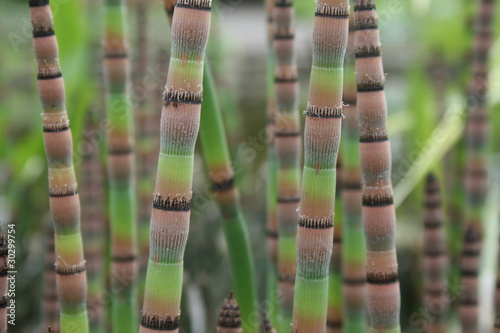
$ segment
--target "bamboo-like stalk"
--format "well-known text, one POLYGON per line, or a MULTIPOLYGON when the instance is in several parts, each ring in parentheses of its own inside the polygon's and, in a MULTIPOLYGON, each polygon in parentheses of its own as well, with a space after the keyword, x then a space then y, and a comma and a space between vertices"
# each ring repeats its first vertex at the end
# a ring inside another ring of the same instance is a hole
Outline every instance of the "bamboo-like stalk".
POLYGON ((297 271, 294 300, 292 332, 326 332, 328 275, 333 243, 333 219, 335 203, 336 163, 339 146, 342 116, 343 64, 347 41, 349 17, 349 4, 339 0, 317 2, 313 33, 313 60, 304 136, 305 158, 297 234, 297 271))
POLYGON ((52 14, 48 0, 29 0, 29 4, 33 31, 33 43, 38 72, 37 77, 39 95, 42 106, 43 134, 45 150, 48 164, 49 196, 50 209, 55 233, 55 252, 56 260, 55 264, 57 288, 60 305, 60 332, 89 332, 86 304, 87 283, 85 273, 85 264, 80 227, 80 205, 73 162, 72 149, 72 137, 65 105, 64 83, 58 59, 58 48, 53 26, 52 14))
POLYGON ((462 327, 462 331, 467 333, 478 332, 479 327, 478 286, 478 277, 480 253, 482 240, 482 225, 481 215, 484 207, 487 190, 487 159, 488 115, 488 108, 486 104, 488 64, 488 53, 492 43, 492 17, 494 9, 494 0, 481 0, 479 5, 476 24, 474 48, 473 52, 472 75, 468 95, 468 116, 464 135, 466 148, 465 187, 466 198, 465 205, 465 223, 467 232, 464 240, 461 264, 461 285, 464 290, 461 295, 460 300, 459 310, 462 327))
POLYGON ((366 248, 362 217, 362 194, 359 149, 359 126, 356 111, 356 87, 348 84, 344 89, 344 100, 346 104, 344 112, 342 147, 342 159, 343 163, 341 192, 343 212, 343 228, 342 261, 344 312, 343 333, 349 333, 366 332, 366 273, 365 269, 366 261, 366 248))
POLYGON ((110 281, 112 290, 111 305, 112 332, 135 332, 137 328, 137 308, 135 290, 137 275, 137 261, 135 177, 135 172, 132 115, 130 108, 129 91, 129 65, 125 35, 125 5, 123 0, 104 0, 104 72, 106 91, 106 110, 109 127, 107 134, 109 194, 109 209, 111 244, 111 262, 110 281))
POLYGON ((500 314, 497 314, 494 324, 494 327, 493 332, 496 333, 500 333, 500 314))
POLYGON ((215 83, 208 63, 206 63, 204 72, 203 81, 204 90, 203 95, 203 102, 201 110, 201 119, 200 138, 204 158, 214 193, 214 197, 219 207, 224 221, 223 225, 228 251, 234 291, 236 296, 240 301, 242 327, 245 332, 257 332, 259 324, 255 315, 256 311, 257 295, 255 283, 255 276, 248 232, 241 206, 239 192, 235 185, 234 174, 228 149, 224 127, 215 89, 215 83))
POLYGON ((341 151, 337 160, 336 169, 337 175, 336 173, 335 208, 335 227, 333 240, 332 255, 330 263, 329 274, 328 301, 327 324, 327 333, 338 333, 342 332, 343 326, 343 306, 342 283, 342 244, 343 242, 342 237, 343 221, 342 202, 340 197, 342 185, 342 172, 343 174, 341 159, 341 151))
POLYGON ((164 98, 165 103, 162 111, 160 153, 151 221, 150 251, 140 332, 145 333, 163 330, 178 332, 183 271, 183 259, 188 233, 192 194, 194 147, 198 133, 201 109, 204 56, 210 27, 211 7, 210 0, 197 1, 193 0, 177 0, 172 22, 172 44, 169 70, 164 98))
POLYGON ((268 47, 267 86, 267 106, 266 110, 267 120, 267 132, 269 142, 267 148, 268 175, 266 204, 267 214, 266 227, 268 252, 272 263, 277 267, 278 228, 277 215, 277 186, 276 181, 277 175, 276 154, 274 146, 274 128, 276 109, 274 86, 274 57, 272 48, 275 28, 273 11, 274 7, 274 0, 266 0, 265 5, 267 20, 267 37, 268 47))
POLYGON ((294 30, 294 8, 291 0, 275 0, 273 14, 275 27, 273 45, 275 59, 274 82, 276 105, 274 131, 274 142, 277 166, 277 210, 278 244, 277 254, 279 287, 281 298, 280 310, 282 326, 280 330, 287 330, 291 321, 293 310, 293 293, 296 270, 296 249, 295 242, 298 217, 296 213, 300 202, 300 166, 301 150, 300 121, 298 109, 298 75, 296 66, 294 30))
POLYGON ((264 333, 277 333, 276 329, 274 327, 271 322, 267 317, 265 313, 263 315, 263 321, 262 325, 264 330, 264 333))
MULTIPOLYGON (((87 299, 87 308, 89 316, 89 323, 91 332, 96 333, 104 331, 104 303, 101 297, 104 286, 104 260, 105 252, 104 245, 106 240, 104 208, 104 178, 102 172, 99 147, 96 142, 89 141, 88 144, 93 149, 83 157, 82 166, 82 178, 83 180, 81 193, 82 197, 82 219, 87 222, 82 226, 82 233, 85 244, 84 251, 87 267, 88 290, 87 299)), ((97 130, 96 123, 90 112, 87 115, 85 128, 87 133, 91 133, 97 130)))
POLYGON ((7 320, 8 290, 8 245, 7 236, 0 228, 0 333, 7 333, 7 320))
POLYGON ((439 183, 435 175, 431 173, 427 176, 425 190, 425 198, 424 233, 423 247, 424 251, 425 297, 425 304, 431 319, 428 323, 426 332, 431 333, 442 333, 446 332, 446 317, 447 307, 449 300, 445 289, 446 283, 448 260, 444 231, 442 227, 442 221, 441 198, 439 183))
POLYGON ((386 125, 387 109, 384 88, 385 76, 382 63, 377 11, 375 7, 375 0, 355 0, 354 17, 355 40, 354 45, 356 60, 357 106, 360 129, 360 155, 363 185, 362 211, 367 247, 367 264, 366 268, 367 286, 367 306, 370 320, 369 325, 369 332, 400 332, 399 315, 401 303, 398 276, 398 268, 395 244, 395 235, 396 221, 392 190, 391 175, 391 154, 386 125))
POLYGON ((46 251, 45 258, 46 262, 44 272, 43 308, 44 309, 43 316, 43 320, 44 326, 51 327, 57 332, 59 331, 59 327, 58 323, 59 319, 58 315, 59 311, 59 305, 56 284, 56 273, 54 269, 55 256, 53 227, 50 225, 46 232, 46 251))
POLYGON ((218 333, 242 333, 242 321, 240 313, 240 309, 236 300, 233 296, 233 292, 230 292, 224 302, 219 313, 218 323, 217 330, 218 333))

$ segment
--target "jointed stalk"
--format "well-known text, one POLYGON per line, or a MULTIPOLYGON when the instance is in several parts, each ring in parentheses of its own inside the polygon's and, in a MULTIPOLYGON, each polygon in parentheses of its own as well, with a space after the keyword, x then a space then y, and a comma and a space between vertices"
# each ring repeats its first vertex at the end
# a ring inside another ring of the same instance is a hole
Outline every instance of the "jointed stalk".
POLYGON ((9 269, 8 264, 8 243, 7 236, 0 228, 0 333, 7 333, 7 323, 8 319, 7 317, 8 295, 8 273, 9 269))
POLYGON ((356 95, 353 87, 345 87, 344 94, 345 103, 344 112, 342 147, 342 160, 343 164, 341 193, 343 206, 343 228, 342 261, 344 312, 343 332, 350 333, 365 332, 367 327, 366 320, 366 273, 365 269, 366 259, 366 248, 362 217, 362 196, 359 148, 359 126, 356 111, 356 95))
POLYGON ((194 148, 199 128, 202 93, 204 55, 210 27, 211 5, 210 0, 197 1, 191 0, 177 0, 172 22, 172 47, 161 121, 160 151, 151 222, 150 251, 140 332, 144 333, 165 330, 178 332, 183 271, 183 258, 188 234, 192 194, 194 148))
POLYGON ((296 248, 295 244, 296 226, 298 220, 297 211, 300 201, 300 166, 301 150, 300 121, 298 109, 298 77, 294 49, 294 8, 291 0, 275 0, 273 14, 275 27, 273 44, 275 60, 274 74, 276 106, 274 128, 274 143, 277 166, 277 214, 278 236, 278 270, 279 288, 281 295, 281 306, 282 326, 279 330, 288 330, 293 312, 293 293, 296 270, 296 248))
POLYGON ((109 198, 111 242, 111 250, 112 326, 113 332, 135 332, 137 328, 137 310, 135 290, 137 274, 136 216, 135 179, 135 168, 133 148, 133 117, 130 109, 129 90, 129 65, 125 35, 125 5, 123 0, 104 0, 104 73, 106 89, 106 107, 109 129, 107 134, 108 160, 109 198))
POLYGON ((400 296, 398 276, 398 268, 395 244, 395 233, 396 221, 391 179, 391 154, 386 125, 387 109, 384 88, 385 74, 383 70, 378 25, 378 16, 375 7, 375 0, 355 0, 354 16, 355 38, 354 44, 356 60, 357 104, 360 128, 360 154, 363 184, 362 210, 367 248, 366 272, 367 280, 367 306, 370 320, 369 327, 369 332, 400 332, 399 318, 400 306, 400 296))
POLYGON ((56 273, 53 268, 55 260, 54 245, 54 234, 52 226, 49 227, 46 233, 46 260, 44 274, 43 305, 43 327, 50 327, 57 332, 59 331, 59 327, 58 323, 59 319, 59 305, 56 284, 56 273))
POLYGON ((305 158, 297 234, 297 270, 294 300, 292 332, 305 333, 326 331, 328 272, 332 252, 333 238, 333 219, 335 203, 336 163, 340 139, 342 112, 343 62, 347 44, 349 8, 348 4, 339 0, 317 1, 313 35, 313 61, 304 136, 305 158))
POLYGON ((442 226, 442 221, 441 198, 439 184, 435 175, 431 173, 427 176, 425 190, 426 197, 425 200, 424 232, 424 255, 425 293, 425 304, 431 319, 427 325, 427 333, 442 333, 446 332, 446 318, 447 306, 449 302, 445 289, 447 273, 448 260, 446 248, 446 243, 442 226))
POLYGON ((463 245, 461 268, 461 285, 464 290, 460 298, 460 316, 462 327, 462 332, 478 332, 479 328, 478 293, 478 277, 480 253, 482 241, 482 224, 481 215, 484 207, 487 189, 487 163, 488 111, 486 101, 488 73, 487 62, 489 49, 492 43, 492 28, 491 24, 493 12, 494 2, 490 0, 481 0, 477 17, 474 46, 473 71, 468 93, 469 106, 465 134, 466 156, 465 179, 465 191, 466 195, 465 208, 465 217, 466 233, 463 245))
POLYGON ((225 299, 220 311, 218 321, 217 333, 242 333, 243 331, 241 327, 242 325, 239 306, 236 300, 233 296, 231 291, 226 299, 225 299))
POLYGON ((50 207, 55 236, 55 252, 56 260, 55 264, 57 289, 60 303, 60 333, 70 332, 85 333, 89 331, 86 304, 87 283, 85 273, 85 264, 80 227, 80 205, 73 162, 72 149, 72 137, 65 105, 64 83, 59 65, 57 41, 54 32, 52 14, 48 0, 30 0, 29 4, 33 31, 33 44, 38 70, 37 79, 39 95, 42 106, 43 133, 45 150, 48 164, 48 171, 50 207))

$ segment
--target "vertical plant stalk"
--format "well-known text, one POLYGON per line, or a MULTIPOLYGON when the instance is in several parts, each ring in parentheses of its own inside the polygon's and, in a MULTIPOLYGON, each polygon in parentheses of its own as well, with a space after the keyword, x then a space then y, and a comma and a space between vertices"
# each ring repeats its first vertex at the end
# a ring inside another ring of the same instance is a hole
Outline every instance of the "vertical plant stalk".
POLYGON ((8 296, 8 273, 9 269, 8 264, 8 243, 7 236, 0 228, 0 333, 7 333, 7 324, 8 320, 7 316, 8 296))
POLYGON ((274 130, 274 143, 277 166, 277 191, 278 259, 278 282, 281 298, 280 310, 281 316, 281 330, 288 330, 293 312, 293 294, 296 271, 296 249, 295 242, 298 217, 296 213, 300 202, 300 166, 301 150, 300 121, 298 109, 298 75, 296 66, 294 30, 294 8, 291 0, 275 0, 273 14, 275 28, 273 46, 275 59, 274 76, 274 88, 276 103, 274 130))
MULTIPOLYGON (((84 253, 87 260, 87 273, 88 283, 87 306, 89 317, 89 323, 91 332, 95 333, 104 331, 104 303, 102 299, 102 291, 105 286, 104 267, 104 263, 105 252, 104 245, 106 242, 106 231, 104 211, 104 178, 102 172, 99 147, 97 142, 89 140, 87 144, 91 147, 91 151, 83 156, 82 167, 82 176, 83 182, 81 194, 82 196, 82 219, 87 222, 82 226, 82 232, 85 243, 84 253)), ((86 130, 87 134, 94 133, 97 129, 96 123, 92 116, 91 112, 87 112, 86 130)))
POLYGON ((479 327, 478 286, 478 280, 481 244, 482 244, 482 222, 481 215, 484 207, 487 190, 487 139, 489 131, 488 126, 488 109, 486 102, 488 71, 488 53, 492 43, 492 28, 491 24, 494 7, 494 2, 490 0, 481 0, 478 10, 475 32, 472 68, 472 76, 469 88, 468 97, 469 104, 468 115, 465 132, 466 161, 465 172, 465 218, 466 232, 463 247, 461 265, 461 285, 463 289, 460 299, 459 310, 462 327, 462 332, 478 332, 479 327))
POLYGON ((332 253, 333 239, 333 219, 335 203, 336 163, 340 140, 342 116, 343 65, 347 42, 349 10, 348 3, 338 0, 316 2, 316 11, 313 32, 313 59, 310 83, 309 100, 307 107, 304 138, 305 158, 297 234, 297 270, 294 300, 292 332, 303 333, 326 332, 328 276, 329 265, 332 253))
POLYGON ((494 324, 494 327, 493 332, 496 333, 500 333, 500 314, 497 314, 494 324))
POLYGON ((384 88, 385 75, 383 70, 377 13, 374 0, 355 0, 354 17, 355 40, 354 45, 356 61, 357 105, 360 129, 360 156, 363 188, 362 211, 367 247, 366 271, 367 283, 367 307, 370 320, 369 325, 369 332, 400 332, 399 315, 401 303, 398 276, 398 268, 395 244, 395 236, 396 220, 391 179, 391 154, 386 125, 387 109, 384 88))
POLYGON ((342 332, 343 324, 343 314, 342 275, 342 245, 343 241, 342 237, 343 221, 342 203, 340 199, 342 184, 342 174, 341 151, 336 164, 336 173, 335 208, 335 227, 333 240, 332 255, 330 263, 329 274, 328 301, 327 326, 327 333, 338 333, 342 332))
POLYGON ((344 314, 343 333, 350 333, 365 332, 367 328, 365 306, 366 308, 366 248, 362 217, 362 193, 359 148, 359 126, 356 111, 356 95, 355 86, 347 85, 344 89, 344 98, 346 105, 344 109, 343 134, 342 142, 343 164, 341 193, 343 212, 342 272, 343 276, 343 296, 344 302, 343 306, 344 314))
POLYGON ((113 332, 135 332, 137 328, 137 310, 135 290, 137 274, 136 205, 134 177, 135 173, 133 133, 133 117, 130 109, 129 90, 129 65, 127 45, 125 38, 125 3, 121 0, 104 0, 104 72, 106 91, 106 108, 109 127, 107 134, 108 158, 109 200, 109 210, 111 242, 111 287, 113 292, 111 299, 111 318, 113 332))
POLYGON ((226 299, 225 299, 223 304, 219 313, 217 332, 220 333, 242 333, 242 322, 240 313, 240 309, 236 300, 233 296, 233 294, 231 291, 226 299))
POLYGON ((277 185, 276 181, 277 175, 276 154, 274 144, 274 128, 276 113, 276 104, 274 86, 274 59, 273 44, 275 29, 273 10, 274 8, 274 0, 266 0, 265 4, 267 20, 268 59, 267 70, 267 135, 269 135, 269 142, 267 148, 268 174, 266 203, 267 207, 267 219, 266 224, 268 252, 272 263, 277 267, 278 235, 277 208, 277 185))
POLYGON ((276 329, 273 326, 271 322, 267 317, 265 313, 263 313, 263 321, 262 325, 264 330, 264 333, 277 333, 276 329))
POLYGON ((54 269, 55 256, 54 247, 54 234, 52 226, 48 226, 46 234, 46 264, 44 272, 43 308, 44 309, 43 316, 43 325, 47 327, 52 327, 57 333, 59 330, 58 318, 59 310, 59 305, 56 284, 56 273, 54 269))
POLYGON ((183 271, 183 258, 188 234, 192 194, 194 148, 199 128, 202 93, 204 57, 210 27, 211 5, 210 0, 177 0, 172 22, 172 43, 170 63, 165 92, 160 131, 160 150, 151 221, 150 250, 140 332, 144 333, 165 330, 178 332, 183 271))
POLYGON ((423 241, 424 256, 425 292, 425 305, 431 319, 427 325, 427 333, 446 333, 446 314, 449 301, 446 291, 446 286, 448 259, 446 248, 446 242, 442 222, 441 195, 438 181, 435 174, 431 173, 427 176, 425 188, 424 240, 423 241))
POLYGON ((249 236, 244 216, 242 212, 238 188, 235 186, 234 171, 232 167, 224 127, 215 89, 215 83, 209 65, 205 63, 203 82, 204 89, 203 94, 203 102, 201 110, 201 119, 200 138, 203 154, 215 199, 219 207, 224 222, 223 227, 228 250, 233 286, 236 296, 240 301, 242 327, 245 333, 258 332, 259 328, 259 322, 255 315, 256 311, 257 297, 253 257, 251 252, 249 236))
POLYGON ((80 227, 80 205, 73 162, 72 149, 72 137, 65 105, 64 83, 58 59, 58 48, 53 26, 52 14, 48 0, 30 0, 29 4, 33 31, 33 43, 38 72, 37 77, 39 95, 42 106, 43 134, 45 150, 48 164, 49 201, 55 236, 55 252, 56 260, 55 265, 57 289, 60 306, 60 332, 70 332, 84 333, 89 331, 86 304, 87 283, 85 273, 85 264, 80 227))

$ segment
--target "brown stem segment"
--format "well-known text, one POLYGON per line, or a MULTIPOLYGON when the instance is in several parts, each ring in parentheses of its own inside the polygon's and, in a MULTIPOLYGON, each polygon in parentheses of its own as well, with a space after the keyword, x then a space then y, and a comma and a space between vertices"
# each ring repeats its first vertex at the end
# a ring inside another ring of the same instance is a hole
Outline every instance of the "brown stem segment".
POLYGON ((237 302, 234 297, 232 292, 230 292, 224 302, 219 313, 218 323, 217 330, 218 333, 242 333, 241 323, 242 325, 240 310, 237 302))
POLYGON ((356 60, 357 104, 360 128, 360 154, 363 184, 362 212, 364 224, 367 248, 367 304, 370 321, 370 332, 400 332, 399 320, 400 304, 400 295, 398 277, 398 268, 395 244, 395 236, 396 220, 391 181, 391 154, 386 125, 387 109, 384 88, 385 76, 382 63, 377 12, 375 8, 375 0, 355 0, 354 16, 355 40, 354 44, 356 60))

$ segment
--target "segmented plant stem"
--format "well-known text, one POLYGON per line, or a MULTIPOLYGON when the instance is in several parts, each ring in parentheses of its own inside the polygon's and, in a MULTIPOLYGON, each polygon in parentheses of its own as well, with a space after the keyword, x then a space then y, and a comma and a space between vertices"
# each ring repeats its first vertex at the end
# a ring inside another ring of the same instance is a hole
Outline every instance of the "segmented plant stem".
POLYGON ((58 315, 59 313, 59 305, 56 284, 56 273, 54 269, 55 256, 54 247, 54 236, 53 227, 51 226, 47 228, 46 237, 46 264, 44 272, 43 308, 43 326, 48 327, 52 327, 56 332, 59 331, 59 327, 58 323, 59 319, 58 315))
POLYGON ((365 306, 366 308, 366 248, 362 217, 362 193, 359 148, 359 127, 356 109, 356 95, 355 86, 346 83, 344 90, 344 113, 342 147, 342 158, 343 164, 341 193, 343 213, 342 273, 343 277, 343 301, 344 319, 342 328, 344 333, 352 333, 365 332, 367 328, 365 306))
POLYGON ((87 134, 92 138, 86 142, 91 149, 88 153, 83 156, 82 167, 82 175, 83 183, 81 192, 82 196, 82 218, 85 222, 82 227, 82 232, 85 245, 84 251, 87 267, 88 288, 87 301, 87 308, 89 316, 89 323, 91 332, 96 333, 104 331, 104 302, 102 298, 102 291, 105 286, 104 269, 104 262, 105 252, 104 245, 106 242, 106 230, 104 210, 104 178, 102 172, 102 164, 99 155, 99 144, 94 138, 93 133, 97 133, 98 129, 96 125, 96 121, 92 118, 92 114, 88 111, 87 116, 85 129, 87 134))
POLYGON ((192 194, 194 148, 199 128, 201 106, 204 57, 210 27, 211 1, 178 0, 174 12, 172 22, 172 42, 171 55, 160 128, 160 150, 151 221, 150 251, 140 332, 144 333, 165 330, 178 332, 183 271, 183 258, 188 234, 192 194))
POLYGON ((459 309, 463 332, 471 333, 479 331, 478 280, 480 254, 482 239, 482 223, 481 216, 484 206, 487 190, 487 164, 488 108, 486 104, 488 64, 488 52, 492 43, 492 20, 494 1, 490 0, 480 0, 478 10, 475 32, 472 68, 472 76, 469 88, 467 118, 465 133, 466 156, 465 181, 466 200, 465 205, 465 217, 466 233, 463 246, 461 266, 461 283, 463 291, 461 295, 459 309))
POLYGON ((282 330, 287 330, 291 321, 293 310, 293 293, 296 270, 296 248, 295 244, 296 226, 298 220, 297 211, 300 200, 300 164, 301 150, 300 121, 298 109, 298 77, 294 49, 294 8, 291 0, 275 0, 273 14, 275 28, 273 46, 275 59, 274 78, 274 88, 276 100, 274 131, 274 145, 276 154, 277 170, 277 214, 278 236, 278 270, 279 288, 281 295, 281 302, 282 330))
POLYGON ((400 297, 395 240, 396 220, 391 179, 391 154, 386 125, 387 109, 384 88, 385 75, 383 69, 378 24, 378 16, 375 7, 375 0, 355 0, 354 17, 355 40, 354 44, 356 60, 357 106, 360 129, 360 154, 363 188, 362 211, 367 247, 367 306, 370 320, 369 327, 369 332, 400 332, 399 315, 401 302, 400 297))
POLYGON ((342 115, 343 63, 347 44, 349 8, 347 3, 337 0, 316 2, 316 12, 313 31, 313 60, 304 136, 305 158, 297 234, 297 270, 294 300, 292 332, 326 332, 328 274, 333 242, 333 219, 335 203, 336 164, 340 138, 342 115))
POLYGON ((48 164, 49 201, 55 236, 55 253, 56 259, 55 266, 58 295, 60 306, 60 332, 89 332, 86 304, 87 283, 85 273, 85 264, 80 227, 80 205, 73 162, 72 149, 72 137, 65 105, 64 83, 58 59, 58 46, 54 31, 52 15, 48 0, 30 0, 29 4, 33 31, 33 43, 38 72, 37 77, 39 95, 42 106, 43 134, 45 150, 48 164))
POLYGON ((494 324, 494 327, 493 332, 496 333, 500 333, 500 314, 497 314, 494 324))
POLYGON ((8 264, 8 244, 7 235, 0 228, 0 333, 7 333, 7 323, 8 319, 7 317, 8 295, 8 273, 9 269, 8 264))
POLYGON ((442 333, 446 332, 446 314, 448 305, 450 301, 445 289, 447 276, 448 258, 446 248, 446 244, 442 222, 441 195, 438 180, 435 175, 431 173, 427 176, 425 190, 424 240, 423 241, 424 256, 425 292, 425 304, 431 319, 427 324, 427 333, 442 333))
POLYGON ((125 37, 125 5, 123 0, 105 0, 104 5, 104 72, 106 91, 106 109, 109 128, 107 134, 108 158, 109 202, 109 210, 111 238, 111 287, 114 291, 111 298, 112 328, 114 332, 135 332, 137 328, 137 310, 135 290, 137 275, 137 242, 135 178, 135 173, 133 131, 133 118, 130 105, 129 92, 129 70, 128 49, 125 37))
POLYGON ((219 314, 217 330, 218 333, 242 333, 242 322, 241 318, 240 309, 236 300, 233 296, 233 294, 231 291, 226 299, 225 299, 220 311, 219 314))

